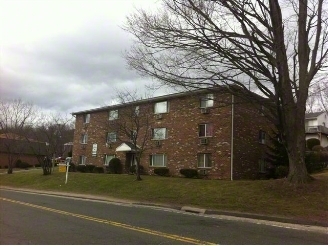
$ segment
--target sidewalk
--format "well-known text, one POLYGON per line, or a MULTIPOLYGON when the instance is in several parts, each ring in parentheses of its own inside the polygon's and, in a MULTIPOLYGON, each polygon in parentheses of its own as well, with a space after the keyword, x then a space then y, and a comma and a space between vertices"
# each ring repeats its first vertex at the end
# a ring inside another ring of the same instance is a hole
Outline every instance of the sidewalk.
POLYGON ((270 216, 261 214, 244 213, 229 211, 214 210, 188 206, 179 206, 167 204, 153 203, 147 203, 139 201, 120 199, 112 197, 93 195, 89 195, 76 193, 60 192, 29 189, 6 187, 8 186, 0 186, 0 189, 6 190, 19 191, 31 193, 73 198, 90 200, 102 202, 106 202, 118 204, 122 204, 140 206, 148 206, 187 212, 209 216, 219 217, 223 219, 251 221, 258 223, 261 221, 284 223, 303 226, 310 227, 320 227, 319 230, 328 233, 328 221, 310 221, 298 219, 283 217, 270 216))

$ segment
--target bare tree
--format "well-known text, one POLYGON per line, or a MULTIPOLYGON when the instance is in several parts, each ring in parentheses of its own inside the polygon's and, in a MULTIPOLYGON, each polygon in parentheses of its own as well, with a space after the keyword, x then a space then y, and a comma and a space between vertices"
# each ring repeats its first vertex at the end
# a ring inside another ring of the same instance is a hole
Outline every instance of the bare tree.
POLYGON ((135 37, 136 41, 126 56, 129 66, 142 74, 156 78, 163 84, 190 89, 195 88, 213 87, 224 85, 232 93, 249 101, 259 103, 265 106, 270 113, 268 117, 278 129, 282 141, 287 151, 289 159, 289 171, 288 180, 294 183, 307 183, 311 178, 307 172, 304 159, 305 155, 305 113, 309 87, 318 76, 318 71, 323 70, 327 64, 327 45, 328 37, 326 4, 321 0, 288 0, 284 1, 272 0, 214 0, 210 1, 202 0, 163 0, 163 8, 159 9, 153 14, 141 10, 127 18, 127 25, 125 29, 135 37), (265 97, 265 102, 252 91, 265 97))
MULTIPOLYGON (((63 155, 63 151, 64 144, 68 142, 72 142, 74 132, 73 128, 72 117, 68 117, 63 115, 57 114, 51 114, 49 115, 43 114, 39 116, 39 117, 33 128, 30 132, 30 138, 31 138, 40 142, 44 142, 47 146, 45 151, 46 159, 43 158, 39 160, 42 165, 43 169, 45 175, 51 174, 51 171, 54 167, 54 160, 56 156, 58 157, 63 155), (52 166, 47 165, 51 156, 53 159, 52 166)), ((44 149, 40 148, 40 146, 35 145, 31 145, 33 151, 37 156, 41 156, 41 152, 44 153, 44 149)))
POLYGON ((19 159, 20 155, 27 151, 26 140, 25 136, 27 128, 33 125, 35 119, 37 115, 36 110, 33 104, 24 102, 20 100, 16 100, 6 101, 0 100, 0 132, 3 137, 1 140, 1 145, 5 150, 8 156, 8 169, 7 173, 12 175, 13 171, 14 163, 19 159))
MULTIPOLYGON (((147 99, 150 96, 145 96, 145 99, 138 95, 137 91, 122 90, 117 92, 117 97, 120 104, 122 106, 119 111, 119 119, 115 120, 116 119, 107 121, 108 130, 115 132, 115 141, 117 139, 123 142, 127 142, 131 143, 135 155, 136 165, 136 180, 138 181, 142 180, 140 174, 141 160, 144 152, 147 148, 149 143, 148 142, 151 137, 151 124, 152 108, 151 104, 147 103, 147 99), (143 101, 143 104, 137 104, 133 102, 139 101, 143 101)), ((111 142, 111 136, 108 136, 107 142, 111 142)))
POLYGON ((328 85, 326 81, 325 82, 318 84, 317 87, 318 99, 321 109, 327 113, 328 113, 328 85))

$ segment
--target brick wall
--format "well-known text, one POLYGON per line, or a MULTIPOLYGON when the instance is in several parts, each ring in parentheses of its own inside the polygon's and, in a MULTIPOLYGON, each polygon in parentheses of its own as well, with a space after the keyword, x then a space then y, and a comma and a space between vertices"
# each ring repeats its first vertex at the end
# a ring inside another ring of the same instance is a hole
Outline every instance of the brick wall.
MULTIPOLYGON (((161 141, 161 146, 157 147, 154 140, 147 140, 141 160, 141 163, 147 173, 152 174, 154 167, 150 166, 150 156, 154 154, 165 154, 167 157, 167 166, 170 170, 170 174, 174 176, 180 176, 179 170, 183 168, 197 168, 197 154, 202 153, 207 153, 211 154, 211 168, 206 168, 208 177, 215 179, 230 179, 231 175, 231 98, 230 94, 215 94, 213 107, 209 108, 209 113, 205 114, 201 112, 200 105, 200 94, 189 94, 176 97, 168 97, 169 108, 169 112, 162 114, 162 119, 156 119, 153 110, 154 101, 148 103, 140 104, 140 117, 146 118, 150 120, 150 127, 144 127, 139 131, 140 135, 150 134, 150 128, 163 127, 168 129, 168 135, 167 139, 161 141), (199 124, 210 123, 213 127, 213 132, 212 136, 207 138, 209 141, 207 145, 200 144, 199 133, 199 124)), ((115 149, 124 141, 129 140, 121 133, 116 143, 111 144, 111 148, 106 147, 106 132, 109 132, 108 122, 109 109, 99 110, 90 111, 91 116, 90 123, 83 125, 83 113, 77 114, 73 150, 73 162, 78 163, 79 156, 84 155, 87 157, 87 164, 93 164, 98 166, 102 166, 104 162, 104 155, 115 154, 125 164, 126 156, 125 152, 115 152, 115 149), (88 133, 88 140, 87 144, 80 144, 80 137, 83 132, 88 133), (92 145, 97 143, 97 156, 92 156, 92 145)), ((256 116, 258 110, 253 110, 249 109, 249 105, 244 104, 242 105, 235 105, 235 132, 236 138, 234 141, 234 179, 247 178, 253 178, 258 172, 258 159, 262 154, 262 146, 259 146, 258 139, 258 132, 262 125, 266 124, 261 117, 256 116)), ((123 121, 126 109, 119 107, 119 120, 123 121)), ((140 137, 138 142, 139 146, 144 137, 140 137)), ((130 108, 136 105, 129 105, 130 108)))
MULTIPOLYGON (((22 162, 26 162, 31 165, 33 166, 37 164, 39 164, 37 156, 33 155, 14 155, 13 153, 13 157, 14 163, 13 164, 15 168, 15 164, 16 160, 20 159, 22 162)), ((0 167, 3 168, 8 168, 9 164, 8 155, 5 153, 0 153, 0 167)))

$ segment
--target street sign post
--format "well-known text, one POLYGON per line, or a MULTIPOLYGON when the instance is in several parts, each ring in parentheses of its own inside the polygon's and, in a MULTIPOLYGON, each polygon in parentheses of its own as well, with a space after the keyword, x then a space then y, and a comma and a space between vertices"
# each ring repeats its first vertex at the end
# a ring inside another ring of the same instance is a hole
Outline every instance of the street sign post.
POLYGON ((68 178, 69 165, 70 167, 69 162, 70 161, 66 161, 65 164, 58 164, 59 170, 59 172, 66 172, 66 175, 65 184, 67 184, 68 178))

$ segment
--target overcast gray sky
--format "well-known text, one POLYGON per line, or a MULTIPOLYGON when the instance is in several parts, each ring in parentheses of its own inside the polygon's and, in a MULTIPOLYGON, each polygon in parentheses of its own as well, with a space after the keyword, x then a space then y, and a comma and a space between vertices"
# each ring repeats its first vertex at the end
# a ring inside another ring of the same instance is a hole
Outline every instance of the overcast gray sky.
MULTIPOLYGON (((124 51, 129 49, 133 38, 121 28, 124 24, 126 16, 134 12, 136 8, 155 9, 160 6, 159 0, 38 0, 0 0, 0 95, 2 99, 21 99, 35 104, 46 110, 69 113, 106 105, 115 99, 116 89, 125 88, 144 90, 146 84, 153 83, 150 79, 142 78, 134 71, 129 70, 123 57, 124 51)), ((157 91, 155 95, 166 93, 157 91)))

